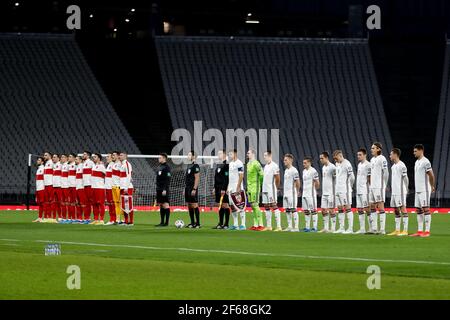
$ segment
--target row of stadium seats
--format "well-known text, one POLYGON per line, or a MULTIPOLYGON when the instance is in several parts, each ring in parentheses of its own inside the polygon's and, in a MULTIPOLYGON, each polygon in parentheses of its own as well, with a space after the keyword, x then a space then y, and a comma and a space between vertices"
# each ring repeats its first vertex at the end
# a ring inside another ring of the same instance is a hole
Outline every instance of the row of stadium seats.
POLYGON ((313 155, 316 159, 321 151, 342 148, 353 162, 353 155, 360 146, 369 147, 370 141, 379 140, 389 148, 392 144, 371 60, 367 40, 353 40, 345 41, 331 40, 227 38, 187 37, 157 37, 156 41, 162 76, 174 128, 192 128, 194 120, 203 120, 203 128, 256 128, 282 128, 280 134, 281 152, 291 152, 298 157, 313 155))
MULTIPOLYGON (((28 153, 39 154, 45 150, 56 152, 80 152, 86 149, 98 152, 105 152, 115 149, 121 149, 133 154, 140 154, 139 150, 111 105, 85 60, 75 40, 72 35, 14 34, 0 34, 0 106, 2 113, 0 120, 2 131, 0 138, 2 161, 5 165, 0 166, 0 189, 20 193, 26 192, 28 153)), ((146 163, 142 161, 134 166, 135 173, 148 170, 146 163)))
POLYGON ((436 173, 437 185, 437 189, 439 193, 438 197, 450 199, 450 117, 450 74, 449 70, 450 66, 450 40, 447 43, 444 63, 442 85, 440 102, 440 106, 436 131, 436 135, 434 153, 433 168, 436 173))

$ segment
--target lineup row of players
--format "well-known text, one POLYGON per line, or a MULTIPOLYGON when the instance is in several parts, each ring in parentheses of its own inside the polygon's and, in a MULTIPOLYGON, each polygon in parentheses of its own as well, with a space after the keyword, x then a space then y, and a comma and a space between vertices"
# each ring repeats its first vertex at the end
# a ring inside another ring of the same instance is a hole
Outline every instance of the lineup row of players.
MULTIPOLYGON (((334 151, 332 155, 335 165, 331 160, 328 152, 322 152, 319 157, 322 165, 322 184, 318 172, 312 165, 312 157, 303 158, 303 170, 301 180, 298 170, 293 166, 294 158, 293 154, 286 154, 283 159, 284 165, 283 205, 287 219, 287 228, 283 230, 281 226, 281 213, 277 206, 277 197, 280 184, 280 170, 278 164, 274 163, 270 150, 264 153, 265 164, 263 169, 257 158, 254 150, 248 150, 247 155, 248 160, 245 171, 243 162, 237 158, 236 150, 227 153, 222 149, 218 154, 220 161, 215 170, 215 183, 214 190, 216 201, 219 205, 219 222, 216 229, 246 230, 245 208, 246 199, 251 206, 253 213, 253 225, 249 230, 262 231, 299 231, 299 219, 297 211, 297 203, 301 188, 301 204, 306 223, 303 232, 318 232, 317 199, 317 190, 322 187, 321 207, 323 218, 323 229, 319 232, 329 232, 350 234, 354 233, 353 226, 352 198, 353 186, 356 180, 356 206, 359 217, 359 234, 386 234, 385 194, 389 178, 388 162, 382 154, 382 143, 374 142, 371 146, 371 160, 367 161, 367 152, 363 147, 357 151, 358 165, 356 178, 351 163, 344 156, 341 150, 334 151), (266 224, 259 208, 260 195, 265 209, 266 224), (246 172, 246 193, 243 189, 244 172, 246 172), (275 217, 276 227, 272 228, 272 213, 275 217), (234 224, 229 226, 230 209, 234 224), (368 230, 366 233, 366 215, 368 219, 368 230)), ((431 223, 430 202, 431 192, 435 191, 435 180, 430 162, 424 155, 424 145, 416 144, 413 150, 416 160, 414 169, 415 205, 417 209, 418 231, 410 236, 429 237, 431 223)), ((408 214, 406 210, 406 198, 409 184, 406 165, 400 160, 401 150, 394 148, 390 151, 391 169, 391 207, 395 208, 395 230, 388 235, 408 236, 408 214), (403 231, 400 230, 403 221, 403 231)), ((188 206, 191 221, 187 228, 200 228, 197 192, 200 176, 200 168, 195 162, 195 152, 189 152, 188 157, 191 162, 186 171, 185 199, 188 206)), ((169 207, 168 192, 170 169, 165 163, 159 168, 157 181, 158 201, 161 205, 161 226, 167 225, 167 211, 169 207)))
POLYGON ((45 152, 43 156, 37 158, 36 185, 36 201, 39 208, 39 217, 33 222, 62 223, 104 224, 105 204, 109 207, 110 218, 106 225, 118 224, 132 226, 134 221, 134 213, 132 205, 133 186, 132 181, 132 165, 127 161, 127 153, 116 151, 106 156, 106 168, 101 154, 85 151, 81 157, 72 153, 59 155, 45 152))

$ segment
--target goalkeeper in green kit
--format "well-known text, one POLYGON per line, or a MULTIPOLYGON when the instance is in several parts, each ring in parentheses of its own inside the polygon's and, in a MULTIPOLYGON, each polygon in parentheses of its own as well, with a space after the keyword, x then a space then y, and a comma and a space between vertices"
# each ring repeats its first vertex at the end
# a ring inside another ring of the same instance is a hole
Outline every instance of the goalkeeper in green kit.
POLYGON ((253 226, 249 230, 260 231, 264 229, 263 220, 262 214, 259 208, 259 201, 262 182, 264 173, 260 163, 256 158, 256 154, 254 150, 250 150, 246 153, 249 160, 246 166, 247 176, 247 199, 251 206, 253 213, 253 226))

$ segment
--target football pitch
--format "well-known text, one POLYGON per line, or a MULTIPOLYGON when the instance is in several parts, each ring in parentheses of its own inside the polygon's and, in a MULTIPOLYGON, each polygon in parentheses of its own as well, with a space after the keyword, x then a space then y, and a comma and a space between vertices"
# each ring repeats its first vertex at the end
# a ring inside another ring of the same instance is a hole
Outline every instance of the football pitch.
MULTIPOLYGON (((136 212, 134 227, 42 224, 30 223, 36 216, 36 212, 16 211, 0 211, 0 299, 265 299, 450 299, 450 214, 433 214, 431 238, 391 237, 386 236, 213 230, 218 220, 216 213, 202 213, 203 229, 177 229, 172 225, 176 219, 189 220, 185 212, 172 213, 170 227, 158 228, 153 226, 159 222, 159 214, 155 212, 136 212), (80 289, 69 290, 66 283, 70 275, 66 271, 71 264, 80 267, 80 289), (367 282, 372 273, 367 273, 368 267, 374 265, 380 268, 381 289, 368 289, 367 282), (47 243, 60 243, 62 252, 61 256, 44 256, 44 248, 47 243)), ((387 231, 393 231, 393 215, 388 214, 387 231)), ((416 216, 411 214, 410 231, 416 231, 416 216)), ((251 215, 247 214, 247 225, 250 225, 251 215)))

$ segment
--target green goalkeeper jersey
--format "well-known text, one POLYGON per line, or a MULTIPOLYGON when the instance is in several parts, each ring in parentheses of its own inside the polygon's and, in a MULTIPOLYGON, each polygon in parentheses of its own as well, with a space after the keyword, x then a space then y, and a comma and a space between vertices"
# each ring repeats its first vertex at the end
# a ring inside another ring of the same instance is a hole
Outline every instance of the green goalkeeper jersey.
POLYGON ((263 177, 264 173, 261 165, 258 160, 252 160, 247 163, 247 189, 250 191, 255 193, 255 192, 259 193, 260 191, 263 180, 263 177))

